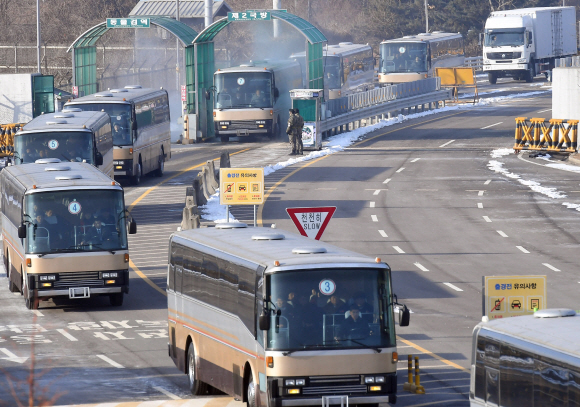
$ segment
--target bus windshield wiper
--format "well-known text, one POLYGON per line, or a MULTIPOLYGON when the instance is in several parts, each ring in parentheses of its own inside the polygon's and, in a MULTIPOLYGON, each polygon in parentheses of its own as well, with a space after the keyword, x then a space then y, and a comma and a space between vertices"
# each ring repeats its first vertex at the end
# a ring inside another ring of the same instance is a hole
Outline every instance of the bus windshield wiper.
POLYGON ((308 344, 306 345, 302 344, 298 344, 304 348, 300 349, 295 349, 284 352, 283 351, 283 356, 287 356, 295 352, 305 350, 313 349, 322 348, 330 346, 336 346, 339 344, 335 343, 330 343, 326 344, 308 344))
MULTIPOLYGON (((377 353, 381 353, 382 349, 381 349, 377 347, 371 346, 358 341, 359 340, 351 339, 337 339, 337 341, 342 342, 346 341, 350 341, 360 345, 368 349, 372 349, 373 350, 377 353)), ((358 338, 361 339, 365 339, 363 338, 358 338)))
POLYGON ((104 249, 101 244, 92 244, 92 246, 97 248, 100 249, 105 250, 111 253, 111 254, 115 254, 116 252, 110 249, 104 249))

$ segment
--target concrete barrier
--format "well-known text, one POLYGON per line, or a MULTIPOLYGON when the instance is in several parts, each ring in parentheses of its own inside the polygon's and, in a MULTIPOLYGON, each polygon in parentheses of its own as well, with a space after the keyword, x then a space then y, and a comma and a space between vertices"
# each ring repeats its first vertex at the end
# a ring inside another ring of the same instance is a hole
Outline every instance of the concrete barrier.
POLYGON ((219 188, 219 176, 216 172, 215 165, 213 160, 208 160, 206 164, 208 168, 207 180, 210 184, 214 191, 219 188))
POLYGON ((191 229, 200 227, 200 217, 197 204, 197 195, 194 187, 186 187, 186 193, 185 206, 183 210, 182 215, 181 230, 191 229))

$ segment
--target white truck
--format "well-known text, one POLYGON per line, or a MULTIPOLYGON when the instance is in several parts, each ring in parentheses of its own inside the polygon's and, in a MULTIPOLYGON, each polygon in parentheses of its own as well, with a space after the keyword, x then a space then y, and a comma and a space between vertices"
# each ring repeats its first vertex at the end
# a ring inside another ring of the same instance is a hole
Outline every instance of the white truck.
POLYGON ((489 83, 495 84, 498 77, 513 77, 520 80, 524 79, 528 82, 532 82, 534 77, 539 73, 543 73, 548 77, 550 72, 554 67, 554 59, 574 55, 577 51, 576 28, 576 7, 541 7, 499 11, 492 12, 486 21, 485 28, 483 51, 483 69, 488 75, 489 83))

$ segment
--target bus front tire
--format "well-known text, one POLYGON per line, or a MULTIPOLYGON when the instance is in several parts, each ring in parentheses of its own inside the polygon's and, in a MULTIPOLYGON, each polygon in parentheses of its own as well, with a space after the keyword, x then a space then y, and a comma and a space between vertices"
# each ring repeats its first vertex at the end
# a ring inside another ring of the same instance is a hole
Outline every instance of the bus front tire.
POLYGON ((255 389, 254 383, 252 378, 250 378, 250 380, 248 384, 247 393, 247 407, 257 407, 255 389))
POLYGON ((493 85, 494 84, 496 84, 497 80, 497 76, 496 74, 492 72, 488 72, 488 82, 493 85))
POLYGON ((116 307, 118 306, 122 306, 124 296, 122 292, 120 293, 118 293, 110 294, 109 297, 111 305, 116 307))
POLYGON ((197 370, 195 362, 195 354, 194 347, 193 343, 190 343, 188 348, 187 355, 187 372, 189 387, 191 394, 196 395, 205 395, 207 391, 207 384, 197 379, 197 370))
POLYGON ((27 276, 24 276, 23 281, 22 289, 22 293, 24 294, 26 308, 30 310, 37 309, 38 307, 38 302, 35 298, 34 296, 29 297, 29 294, 27 285, 27 276))
POLYGON ((528 71, 526 71, 524 78, 527 83, 531 83, 536 75, 535 69, 535 65, 534 61, 531 61, 530 64, 528 71))
POLYGON ((158 177, 162 177, 164 172, 164 153, 162 149, 158 160, 159 162, 159 166, 155 174, 158 177))
POLYGON ((8 279, 8 287, 10 292, 18 292, 18 288, 17 287, 12 281, 12 274, 11 269, 12 271, 12 266, 10 262, 9 255, 5 256, 6 260, 5 263, 6 267, 6 271, 8 279))
POLYGON ((229 140, 229 136, 225 136, 224 135, 220 136, 220 138, 222 143, 227 143, 229 140))
POLYGON ((135 174, 132 178, 132 181, 133 185, 139 185, 141 181, 142 175, 142 168, 141 163, 138 163, 136 169, 135 174))

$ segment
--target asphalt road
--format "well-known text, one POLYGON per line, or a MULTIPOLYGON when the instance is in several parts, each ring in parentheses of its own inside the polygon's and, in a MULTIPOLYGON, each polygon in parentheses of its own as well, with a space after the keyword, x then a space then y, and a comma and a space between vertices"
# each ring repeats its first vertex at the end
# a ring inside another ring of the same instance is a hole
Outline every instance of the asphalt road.
MULTIPOLYGON (((467 405, 472 328, 481 320, 481 277, 485 275, 544 274, 548 276, 548 306, 576 308, 575 248, 578 244, 579 226, 577 212, 565 207, 562 202, 580 203, 580 175, 543 166, 547 162, 511 155, 499 159, 509 171, 567 194, 566 199, 553 199, 532 191, 526 185, 488 169, 491 150, 513 146, 514 116, 550 117, 551 93, 532 98, 514 99, 498 104, 433 115, 377 130, 341 153, 287 167, 267 177, 266 188, 275 187, 263 208, 259 221, 265 225, 276 223, 279 228, 295 230, 285 211, 285 207, 334 205, 338 208, 324 235, 326 241, 383 259, 392 266, 395 293, 412 309, 411 326, 399 329, 400 381, 398 405, 409 406, 425 404, 467 405), (420 355, 426 395, 412 395, 401 390, 406 376, 406 354, 420 355)), ((36 395, 57 400, 56 405, 188 398, 185 376, 176 370, 167 354, 165 278, 168 236, 179 226, 186 188, 206 160, 218 158, 222 151, 230 151, 232 166, 263 166, 285 160, 287 145, 260 141, 253 143, 212 143, 197 145, 174 145, 164 178, 146 178, 139 187, 126 186, 126 202, 138 223, 138 234, 130 238, 132 272, 130 292, 121 308, 111 308, 107 299, 44 301, 37 312, 26 310, 22 297, 9 293, 5 277, 0 279, 0 303, 4 312, 0 316, 0 369, 5 373, 0 382, 0 399, 7 405, 15 405, 13 393, 22 400, 27 399, 30 368, 33 361, 36 395)), ((482 85, 480 92, 499 90, 498 95, 542 90, 540 85, 501 80, 493 87, 482 85)), ((253 222, 250 208, 235 208, 232 214, 242 221, 253 222)))

